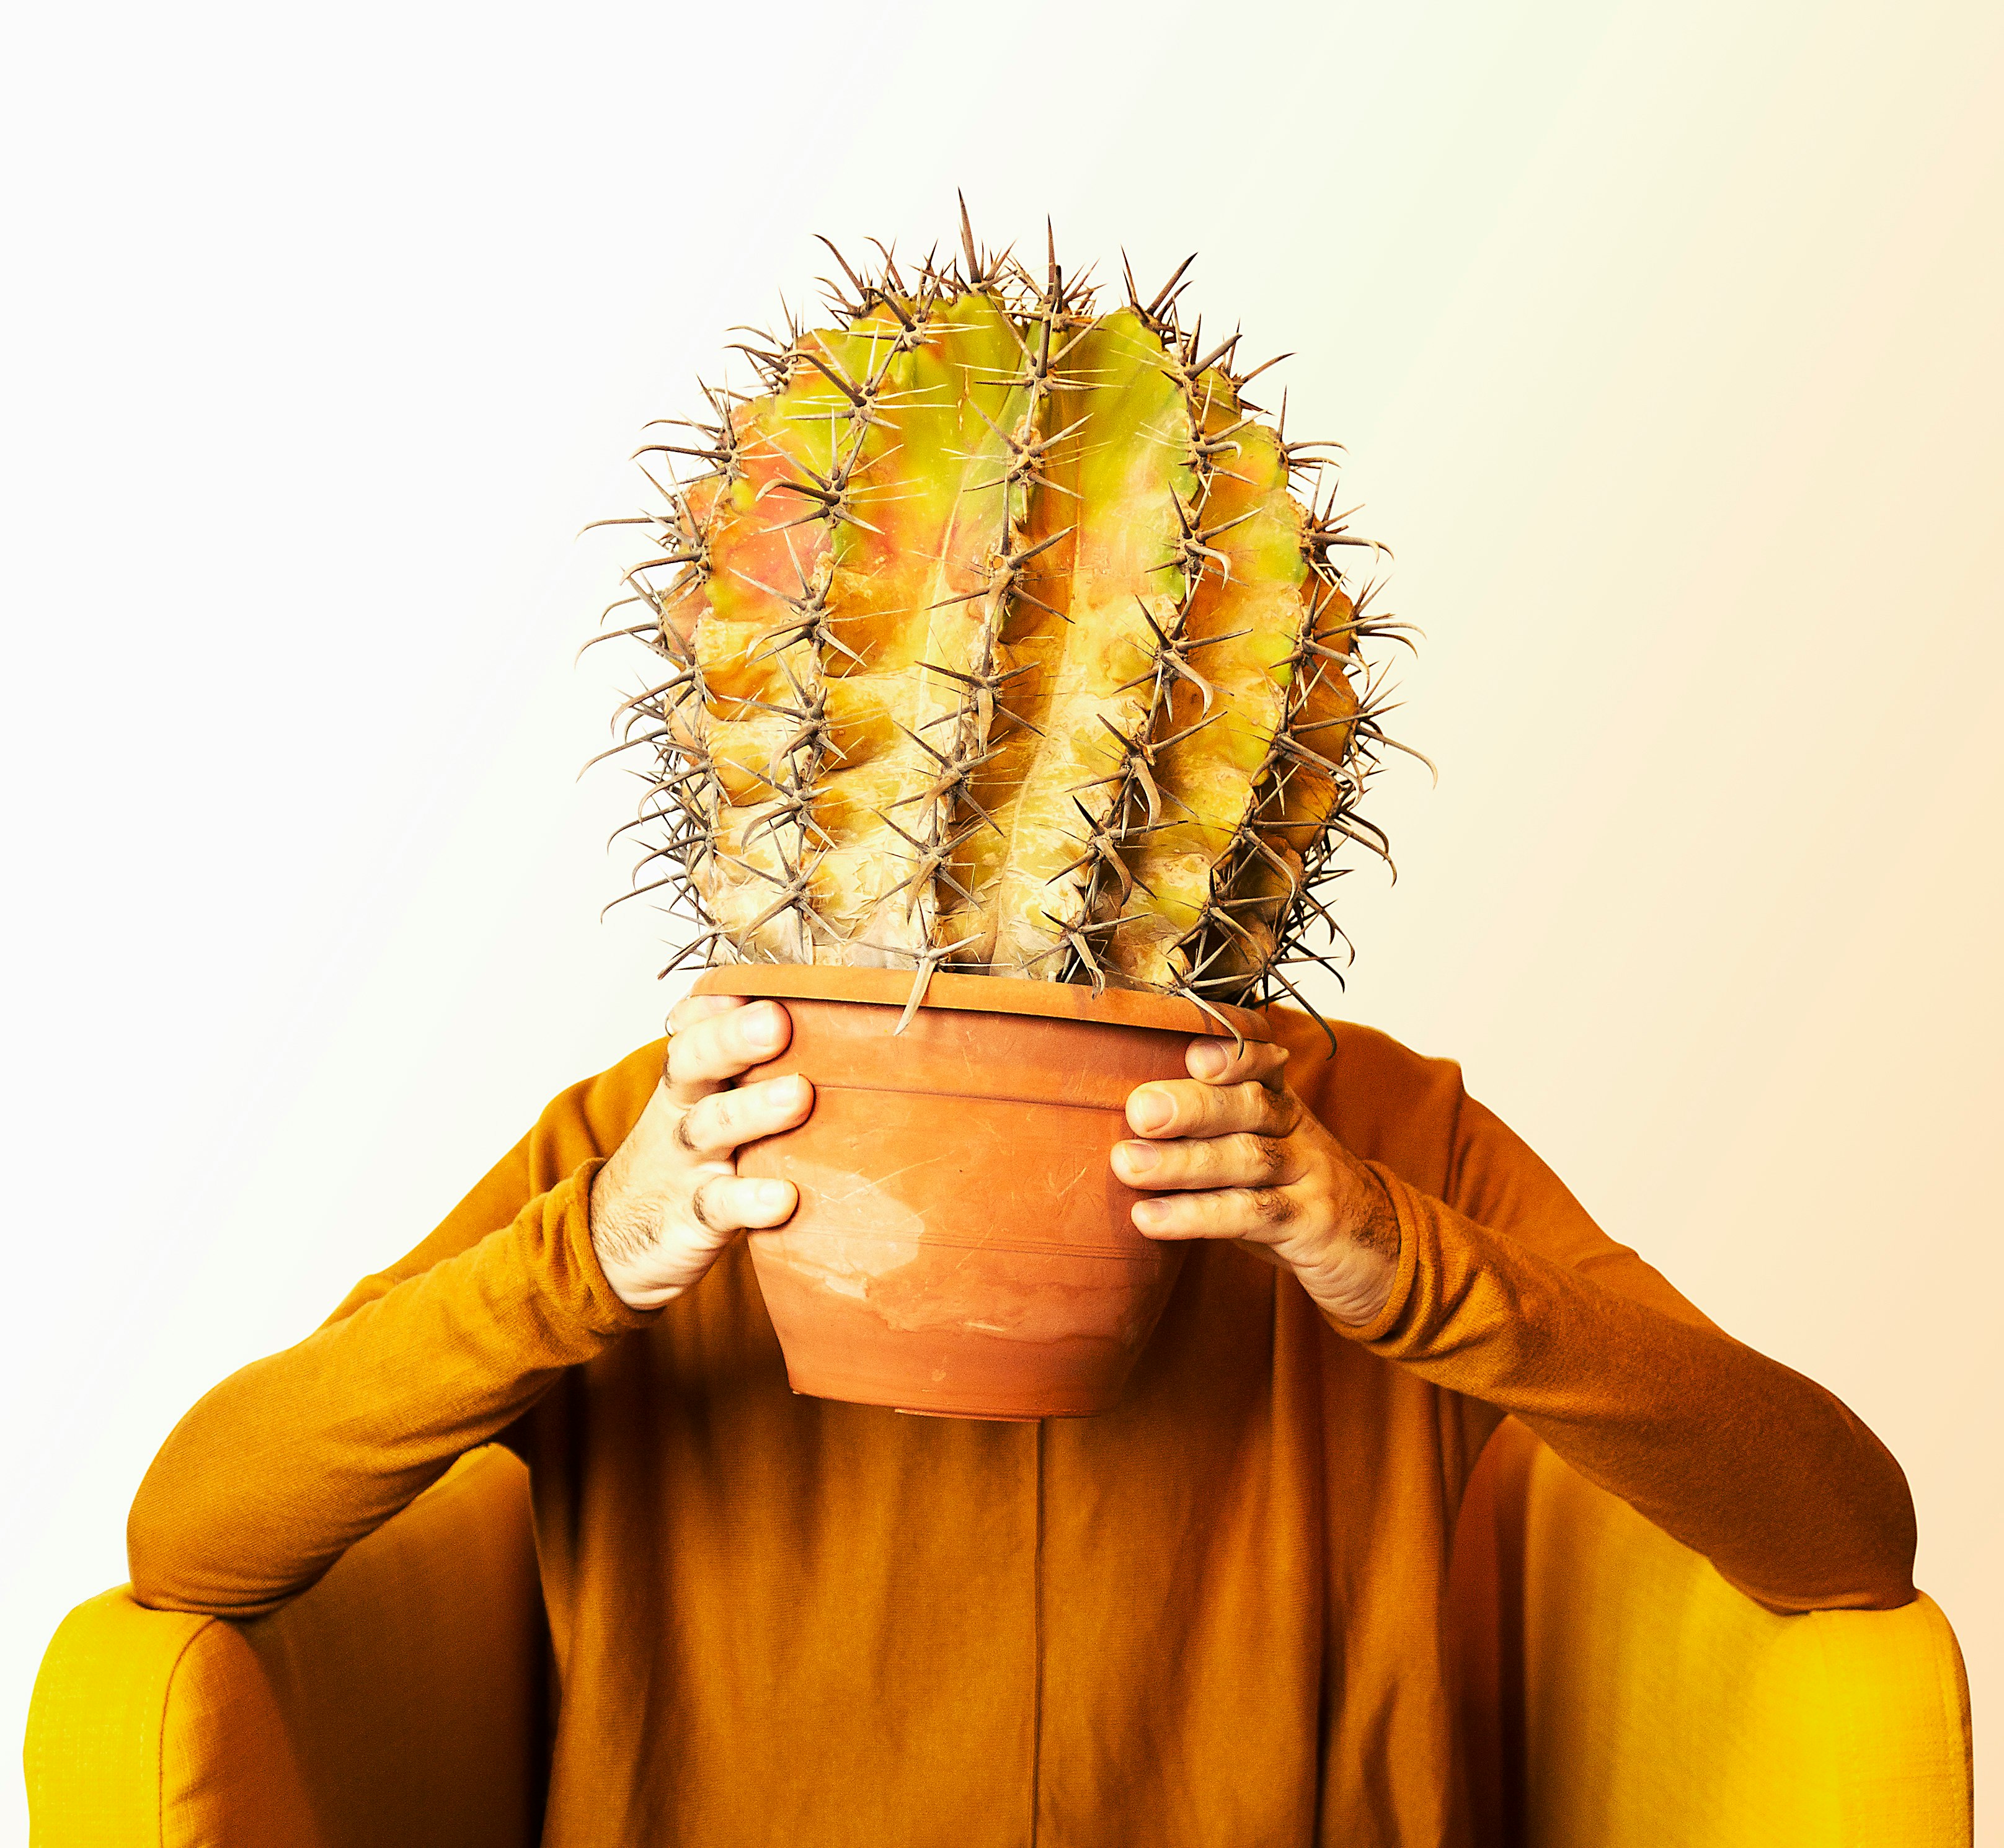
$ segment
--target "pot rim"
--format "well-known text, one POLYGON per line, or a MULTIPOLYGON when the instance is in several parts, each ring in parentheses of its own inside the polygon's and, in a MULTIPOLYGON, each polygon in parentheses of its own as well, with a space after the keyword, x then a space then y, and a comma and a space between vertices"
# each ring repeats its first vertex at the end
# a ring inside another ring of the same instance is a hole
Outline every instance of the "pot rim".
MULTIPOLYGON (((1218 1020, 1188 998, 1147 991, 1104 989, 1097 996, 1084 984, 934 970, 927 981, 920 1006, 926 1009, 1035 1016, 1224 1037, 1218 1020)), ((845 1001, 904 1010, 920 977, 915 970, 822 965, 742 963, 712 966, 699 973, 691 994, 845 1001)), ((1218 1015, 1249 1041, 1270 1042, 1274 1031, 1263 1012, 1222 1003, 1212 1003, 1218 1015)))

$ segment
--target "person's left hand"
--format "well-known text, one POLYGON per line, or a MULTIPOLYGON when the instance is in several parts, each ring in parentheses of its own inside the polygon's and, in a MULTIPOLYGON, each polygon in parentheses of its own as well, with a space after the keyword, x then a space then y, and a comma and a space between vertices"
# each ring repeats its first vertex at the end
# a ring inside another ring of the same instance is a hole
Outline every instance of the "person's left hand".
POLYGON ((1285 1047, 1248 1042, 1235 1054, 1229 1040, 1198 1039, 1186 1052, 1189 1081, 1158 1081, 1136 1088, 1126 1103, 1126 1121, 1140 1140, 1117 1143, 1111 1156, 1114 1174, 1126 1186, 1156 1194, 1133 1206, 1136 1228, 1154 1240, 1230 1239, 1293 1272, 1330 1317, 1361 1327, 1382 1311, 1396 1275, 1400 1240, 1396 1214, 1382 1184, 1298 1100, 1284 1083, 1285 1047))

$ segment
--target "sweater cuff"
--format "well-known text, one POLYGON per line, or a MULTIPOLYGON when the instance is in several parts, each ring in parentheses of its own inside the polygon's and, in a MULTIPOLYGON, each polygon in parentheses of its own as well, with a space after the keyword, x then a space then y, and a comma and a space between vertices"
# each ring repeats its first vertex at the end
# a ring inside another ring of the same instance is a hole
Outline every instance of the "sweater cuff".
POLYGON ((517 1225, 533 1220, 532 1239, 541 1249, 548 1291, 575 1328, 594 1348, 603 1346, 618 1335, 647 1326, 660 1315, 661 1309, 640 1310, 624 1303, 605 1278, 590 1236, 589 1204, 592 1183, 608 1157, 591 1158, 527 1208, 517 1225))

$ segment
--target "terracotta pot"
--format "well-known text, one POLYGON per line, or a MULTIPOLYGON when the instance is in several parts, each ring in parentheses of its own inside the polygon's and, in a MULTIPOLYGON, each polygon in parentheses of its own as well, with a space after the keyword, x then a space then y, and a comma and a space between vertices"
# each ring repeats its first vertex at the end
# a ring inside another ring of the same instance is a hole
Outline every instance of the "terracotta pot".
MULTIPOLYGON (((1130 1218, 1137 1194, 1116 1181, 1108 1163, 1131 1089, 1149 1079, 1186 1077, 1188 1042, 1220 1029, 1189 1001, 996 977, 934 973, 923 1003, 901 1033, 895 1030, 914 982, 910 971, 742 964, 705 970, 694 991, 778 999, 794 1022, 790 1047, 746 1080, 801 1072, 816 1086, 815 1109, 803 1127, 741 1149, 740 1173, 794 1180, 801 1204, 786 1227, 748 1237, 756 1273, 796 1392, 941 1415, 1019 1419, 1091 1414, 1115 1404, 1161 1313, 1181 1266, 1184 1248, 1144 1239, 1130 1218)), ((1271 1037, 1259 1014, 1224 1009, 1248 1039, 1271 1037)))

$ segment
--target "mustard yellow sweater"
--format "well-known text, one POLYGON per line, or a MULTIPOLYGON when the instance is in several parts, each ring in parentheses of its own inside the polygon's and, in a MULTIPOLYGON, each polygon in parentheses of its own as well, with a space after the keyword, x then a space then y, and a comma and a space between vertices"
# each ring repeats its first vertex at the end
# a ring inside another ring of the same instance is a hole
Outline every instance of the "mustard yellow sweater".
POLYGON ((365 1279, 319 1331, 216 1387, 176 1428, 140 1489, 128 1530, 133 1586, 149 1604, 230 1616, 268 1611, 301 1590, 471 1447, 498 1438, 528 1462, 557 1688, 545 1842, 557 1848, 688 1843, 699 1848, 1022 1848, 1458 1843, 1467 1829, 1442 1654, 1443 1583, 1459 1499, 1484 1439, 1506 1413, 1772 1608, 1894 1607, 1910 1599, 1914 1514, 1900 1468, 1864 1425, 1822 1388, 1725 1336, 1631 1251, 1606 1238, 1537 1157, 1463 1089, 1458 1070, 1360 1027, 1341 1027, 1338 1057, 1302 1016, 1279 1015, 1298 1092, 1389 1185, 1403 1233, 1399 1275, 1382 1315, 1361 1331, 1333 1327, 1292 1278, 1230 1245, 1198 1245, 1119 1409, 1096 1418, 1022 1425, 927 1419, 794 1396, 741 1243, 687 1296, 652 1314, 623 1306, 599 1274, 587 1232, 588 1181, 638 1115, 661 1068, 659 1041, 562 1095, 430 1237, 387 1272, 365 1279))

